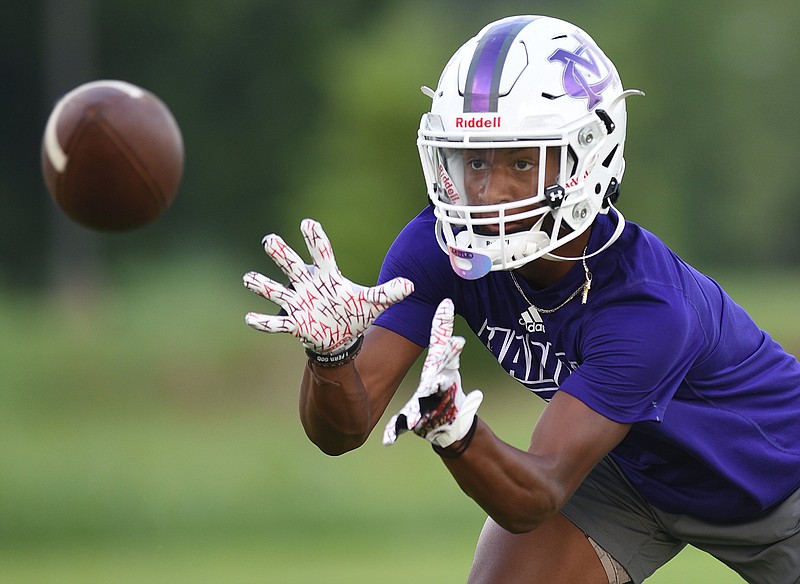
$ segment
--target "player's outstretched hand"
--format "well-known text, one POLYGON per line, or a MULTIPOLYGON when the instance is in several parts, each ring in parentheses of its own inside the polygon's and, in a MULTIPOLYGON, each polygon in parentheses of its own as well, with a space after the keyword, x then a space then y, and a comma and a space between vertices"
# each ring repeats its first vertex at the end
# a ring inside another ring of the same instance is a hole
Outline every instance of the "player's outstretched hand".
POLYGON ((465 437, 473 423, 476 412, 484 397, 480 390, 473 391, 468 395, 462 390, 459 369, 460 355, 465 343, 464 337, 452 336, 454 324, 454 307, 451 299, 445 299, 438 307, 433 320, 428 353, 424 362, 419 385, 413 396, 397 414, 391 418, 385 429, 383 440, 384 445, 394 444, 400 434, 410 430, 440 447, 444 448, 465 437))
POLYGON ((343 277, 337 266, 330 242, 319 223, 308 218, 301 222, 301 231, 314 264, 306 265, 298 254, 286 244, 280 236, 273 234, 267 235, 263 240, 264 250, 289 279, 290 285, 285 286, 257 272, 248 272, 243 279, 245 287, 257 294, 279 305, 285 314, 269 315, 251 312, 246 315, 245 322, 254 329, 269 333, 286 332, 300 339, 307 348, 321 354, 331 354, 346 348, 366 330, 378 315, 413 292, 413 284, 408 279, 396 278, 379 286, 367 288, 358 285, 343 277))

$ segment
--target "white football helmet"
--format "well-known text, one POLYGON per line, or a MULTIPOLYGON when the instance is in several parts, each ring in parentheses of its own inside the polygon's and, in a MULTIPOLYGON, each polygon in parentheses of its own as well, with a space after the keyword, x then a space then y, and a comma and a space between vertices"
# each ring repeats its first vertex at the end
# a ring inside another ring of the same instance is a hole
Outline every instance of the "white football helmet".
MULTIPOLYGON (((476 279, 494 270, 511 270, 538 258, 565 259, 552 252, 588 229, 597 215, 613 207, 624 172, 623 148, 626 130, 625 98, 639 91, 624 91, 615 67, 585 31, 567 22, 546 16, 514 16, 490 23, 456 52, 442 72, 436 91, 423 86, 423 92, 432 98, 431 111, 422 116, 417 142, 429 195, 437 218, 436 235, 442 249, 449 254, 453 268, 463 278, 476 279), (525 184, 513 186, 516 192, 495 193, 493 199, 480 191, 489 190, 488 183, 476 187, 475 172, 502 165, 511 155, 514 170, 529 170, 525 184)), ((615 235, 598 252, 614 242, 624 227, 624 219, 615 208, 618 218, 615 235)))

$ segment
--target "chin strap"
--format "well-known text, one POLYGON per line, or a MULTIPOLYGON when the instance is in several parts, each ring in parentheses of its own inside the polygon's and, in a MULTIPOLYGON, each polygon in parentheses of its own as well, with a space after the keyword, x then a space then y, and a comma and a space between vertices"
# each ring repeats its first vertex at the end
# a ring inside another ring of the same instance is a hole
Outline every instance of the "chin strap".
POLYGON ((596 256, 607 249, 621 236, 626 224, 626 220, 620 211, 613 204, 609 202, 609 207, 617 216, 617 224, 614 232, 604 245, 592 253, 587 254, 585 253, 577 257, 570 257, 560 256, 553 253, 544 254, 543 258, 555 261, 581 261, 596 256))

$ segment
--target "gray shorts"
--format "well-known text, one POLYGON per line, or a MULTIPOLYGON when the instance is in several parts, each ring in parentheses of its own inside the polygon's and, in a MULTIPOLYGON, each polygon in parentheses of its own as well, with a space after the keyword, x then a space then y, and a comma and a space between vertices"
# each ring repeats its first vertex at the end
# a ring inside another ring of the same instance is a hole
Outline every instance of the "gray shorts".
POLYGON ((625 567, 634 582, 639 584, 676 555, 688 544, 707 552, 726 564, 751 584, 800 584, 800 489, 768 514, 750 522, 731 525, 716 525, 689 516, 666 513, 652 507, 643 500, 612 461, 606 457, 592 472, 561 512, 625 567))

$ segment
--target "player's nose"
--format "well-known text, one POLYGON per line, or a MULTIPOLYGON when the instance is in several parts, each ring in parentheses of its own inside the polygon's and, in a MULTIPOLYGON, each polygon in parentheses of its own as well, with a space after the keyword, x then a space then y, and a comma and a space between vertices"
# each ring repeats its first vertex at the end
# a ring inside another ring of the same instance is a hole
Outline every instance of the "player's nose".
POLYGON ((483 205, 491 205, 511 202, 518 199, 520 195, 525 196, 530 196, 530 194, 525 195, 517 192, 518 188, 508 175, 500 170, 495 170, 487 175, 477 190, 476 204, 483 205))

